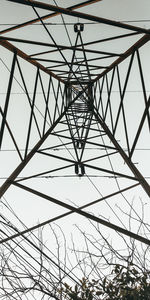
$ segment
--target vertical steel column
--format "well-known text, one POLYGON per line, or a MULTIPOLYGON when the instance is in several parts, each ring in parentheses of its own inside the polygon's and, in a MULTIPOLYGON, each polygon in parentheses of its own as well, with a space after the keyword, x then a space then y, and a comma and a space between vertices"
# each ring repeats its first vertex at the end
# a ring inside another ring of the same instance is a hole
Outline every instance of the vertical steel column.
POLYGON ((12 85, 14 73, 16 60, 17 54, 15 51, 14 53, 11 69, 9 80, 7 91, 6 99, 5 101, 5 105, 4 109, 2 122, 1 126, 0 137, 0 148, 1 150, 3 136, 4 132, 4 130, 6 122, 7 113, 9 104, 10 96, 12 85))
POLYGON ((35 81, 33 96, 33 99, 31 105, 31 110, 29 122, 27 137, 25 150, 25 154, 24 156, 26 157, 28 150, 30 136, 32 123, 34 112, 34 108, 36 96, 37 85, 38 81, 39 73, 39 68, 37 68, 36 76, 35 81))

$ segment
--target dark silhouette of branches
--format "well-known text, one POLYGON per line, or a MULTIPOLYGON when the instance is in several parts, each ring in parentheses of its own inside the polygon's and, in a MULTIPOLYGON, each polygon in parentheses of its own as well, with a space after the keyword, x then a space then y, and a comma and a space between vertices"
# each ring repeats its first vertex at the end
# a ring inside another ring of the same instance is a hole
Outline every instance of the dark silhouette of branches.
MULTIPOLYGON (((72 243, 68 242, 64 232, 60 225, 55 224, 42 227, 35 232, 31 232, 25 235, 20 236, 1 245, 0 250, 0 300, 13 299, 32 299, 46 300, 50 299, 63 300, 61 299, 77 300, 108 299, 117 300, 135 300, 149 300, 150 294, 149 247, 130 238, 126 238, 119 233, 113 231, 113 239, 110 232, 104 232, 101 225, 90 221, 87 222, 86 230, 80 226, 74 225, 80 239, 76 242, 74 233, 71 238, 72 243)), ((149 234, 149 226, 143 222, 138 220, 134 212, 134 200, 128 213, 118 206, 117 208, 124 217, 128 218, 129 225, 129 229, 133 230, 134 223, 138 224, 135 231, 147 237, 149 234)), ((1 229, 0 235, 2 239, 19 231, 12 221, 8 220, 3 214, 0 215, 1 229)), ((6 203, 2 203, 16 219, 20 227, 25 229, 26 227, 6 203)), ((142 202, 141 201, 142 219, 144 221, 144 211, 142 202)))

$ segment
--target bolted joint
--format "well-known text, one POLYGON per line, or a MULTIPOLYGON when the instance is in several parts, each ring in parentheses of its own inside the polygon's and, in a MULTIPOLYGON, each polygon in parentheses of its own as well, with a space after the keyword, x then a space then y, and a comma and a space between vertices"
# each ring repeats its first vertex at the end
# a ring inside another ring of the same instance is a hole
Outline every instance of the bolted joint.
POLYGON ((80 177, 84 176, 85 174, 85 168, 83 164, 81 163, 77 163, 79 162, 75 163, 74 168, 75 166, 75 174, 79 176, 80 177))
POLYGON ((83 32, 84 28, 84 24, 82 23, 77 23, 75 24, 74 25, 74 32, 83 32))

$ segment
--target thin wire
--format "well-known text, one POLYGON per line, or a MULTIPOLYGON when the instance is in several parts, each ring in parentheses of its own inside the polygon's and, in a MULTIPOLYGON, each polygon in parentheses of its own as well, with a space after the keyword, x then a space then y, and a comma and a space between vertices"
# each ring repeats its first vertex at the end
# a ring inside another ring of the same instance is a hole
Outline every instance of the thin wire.
MULTIPOLYGON (((90 148, 86 147, 86 150, 93 150, 91 151, 96 150, 101 150, 105 151, 105 149, 103 148, 98 147, 96 148, 97 147, 90 148)), ((136 149, 134 150, 136 151, 150 151, 150 148, 138 148, 136 149)), ((11 152, 15 152, 18 150, 14 149, 2 149, 1 152, 8 152, 6 151, 11 152)), ((50 149, 53 151, 62 151, 66 149, 62 148, 54 148, 56 147, 50 149)), ((73 150, 75 148, 68 147, 67 149, 69 150, 73 150)), ((25 149, 19 149, 20 153, 22 151, 25 151, 25 149)), ((128 150, 127 148, 123 148, 124 151, 128 151, 128 150)), ((27 149, 30 151, 31 151, 31 149, 27 149)))
MULTIPOLYGON (((137 19, 138 20, 119 20, 119 22, 131 23, 135 23, 138 22, 136 23, 145 22, 150 22, 150 20, 149 19, 143 20, 145 19, 141 20, 137 19)), ((59 26, 63 26, 64 24, 60 22, 45 22, 45 25, 59 26)), ((0 23, 0 26, 17 26, 21 24, 18 23, 0 23)), ((101 25, 101 23, 93 22, 82 22, 83 24, 88 25, 101 25)), ((42 26, 42 24, 38 23, 34 24, 30 24, 29 26, 42 26)), ((66 25, 71 25, 71 26, 75 24, 71 22, 66 22, 66 25)))
MULTIPOLYGON (((61 178, 73 178, 77 177, 76 178, 80 177, 80 178, 83 176, 75 175, 50 175, 44 176, 45 175, 41 176, 37 176, 33 178, 36 179, 42 178, 46 179, 61 178)), ((107 175, 109 176, 103 175, 88 175, 86 174, 87 177, 92 178, 108 178, 112 179, 115 178, 119 178, 123 179, 122 178, 121 176, 111 176, 107 175)), ((7 177, 0 177, 0 180, 3 180, 9 178, 7 177)), ((18 176, 17 179, 26 179, 26 177, 22 177, 18 176)), ((150 176, 146 176, 143 178, 147 179, 150 179, 150 176)), ((31 179, 33 179, 32 177, 31 179)), ((97 187, 96 188, 97 190, 97 187)))
MULTIPOLYGON (((25 92, 11 92, 12 95, 18 95, 22 94, 25 95, 26 93, 22 86, 21 86, 19 82, 18 83, 24 91, 25 92)), ((125 92, 128 93, 143 93, 142 89, 141 91, 139 90, 129 90, 125 92)), ((8 93, 4 92, 0 92, 0 95, 5 95, 8 93)), ((111 93, 119 93, 119 89, 118 91, 116 90, 117 91, 113 90, 115 91, 111 91, 111 93)), ((36 94, 44 94, 41 92, 36 92, 36 94)), ((33 92, 29 92, 27 93, 33 95, 33 92)), ((150 90, 146 90, 147 93, 150 92, 150 90)), ((103 93, 107 93, 107 91, 103 91, 103 93)), ((8 68, 7 66, 7 68, 9 71, 10 73, 10 70, 8 68)), ((53 94, 53 92, 50 92, 50 94, 53 94)), ((16 80, 14 76, 14 78, 17 82, 17 78, 16 80)), ((1 57, 0 60, 2 61, 1 57)), ((5 65, 4 61, 3 62, 5 65)), ((98 93, 100 92, 95 92, 98 93)))

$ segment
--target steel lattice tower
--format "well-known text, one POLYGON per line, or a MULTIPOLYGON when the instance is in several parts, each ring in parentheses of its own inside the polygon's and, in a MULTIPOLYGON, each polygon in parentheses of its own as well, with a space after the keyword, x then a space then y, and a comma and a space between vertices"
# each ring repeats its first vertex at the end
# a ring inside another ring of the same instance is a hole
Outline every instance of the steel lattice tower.
POLYGON ((5 153, 4 176, 7 162, 11 161, 9 171, 6 175, 7 179, 3 181, 0 191, 1 197, 13 193, 13 189, 24 193, 45 199, 62 209, 62 213, 23 231, 13 231, 10 236, 3 233, 1 239, 1 245, 23 236, 27 233, 62 218, 66 221, 68 215, 75 213, 105 226, 129 237, 149 245, 150 241, 145 237, 132 231, 89 212, 85 208, 98 205, 102 201, 114 199, 131 191, 136 193, 141 189, 148 199, 150 195, 150 188, 143 165, 145 157, 147 169, 149 163, 143 153, 139 155, 141 144, 145 149, 149 149, 150 115, 150 101, 148 63, 150 33, 147 29, 104 18, 84 12, 84 10, 90 12, 90 8, 94 5, 100 5, 101 0, 90 0, 68 7, 61 7, 44 2, 23 0, 9 0, 9 6, 23 10, 27 15, 29 11, 35 16, 29 20, 0 31, 0 42, 2 54, 8 55, 8 65, 9 72, 5 70, 3 62, 1 69, 2 78, 6 78, 4 86, 6 93, 5 99, 1 96, 2 104, 0 109, 1 121, 0 143, 2 159, 7 145, 14 149, 13 158, 11 152, 5 153), (95 199, 77 207, 65 201, 52 197, 48 187, 45 191, 34 183, 37 178, 56 176, 80 179, 83 183, 86 176, 99 176, 100 186, 102 182, 104 192, 99 199, 95 199), (52 33, 47 22, 60 16, 68 18, 73 23, 71 27, 72 43, 62 37, 59 29, 52 33), (101 24, 103 32, 87 33, 85 22, 101 24), (113 182, 119 179, 121 184, 117 187, 113 182), (20 88, 24 97, 16 95, 20 88), (40 31, 36 31, 38 26, 32 26, 35 24, 41 24, 40 31), (136 93, 129 93, 132 86, 136 93))

